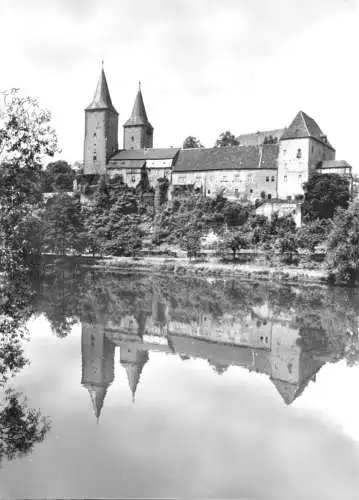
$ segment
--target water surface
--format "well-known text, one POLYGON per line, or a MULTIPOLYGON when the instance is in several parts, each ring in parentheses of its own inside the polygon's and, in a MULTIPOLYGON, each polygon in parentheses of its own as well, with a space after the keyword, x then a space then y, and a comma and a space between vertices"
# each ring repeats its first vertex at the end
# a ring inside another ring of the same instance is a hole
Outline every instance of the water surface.
POLYGON ((358 317, 359 293, 355 290, 285 286, 236 280, 217 280, 102 272, 83 268, 64 268, 56 267, 33 283, 32 315, 28 322, 29 340, 24 342, 24 355, 30 361, 7 385, 26 395, 28 404, 52 422, 43 441, 35 444, 31 453, 2 460, 0 494, 4 497, 223 497, 271 500, 357 499, 359 490, 359 367, 358 317))

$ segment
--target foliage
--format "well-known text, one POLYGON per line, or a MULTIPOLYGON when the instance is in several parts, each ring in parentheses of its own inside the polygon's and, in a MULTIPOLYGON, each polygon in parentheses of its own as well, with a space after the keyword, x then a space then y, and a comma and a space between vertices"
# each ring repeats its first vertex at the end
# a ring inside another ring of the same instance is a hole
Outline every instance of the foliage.
POLYGON ((57 149, 57 141, 55 133, 50 124, 50 112, 40 109, 37 101, 29 97, 19 97, 15 89, 5 94, 3 106, 0 111, 0 187, 1 267, 6 270, 14 269, 14 266, 21 266, 28 254, 38 253, 40 244, 39 222, 36 216, 36 211, 41 204, 42 199, 39 182, 43 159, 47 156, 53 156, 57 149))
POLYGON ((302 209, 304 217, 308 220, 333 218, 336 208, 339 207, 346 209, 350 200, 349 185, 348 180, 337 174, 326 174, 314 173, 303 187, 305 193, 305 197, 302 209))
POLYGON ((3 401, 0 402, 0 464, 2 458, 5 457, 10 460, 23 456, 31 452, 35 444, 43 441, 51 426, 49 418, 43 417, 39 411, 28 407, 26 397, 21 393, 9 388, 5 390, 3 401))
POLYGON ((47 203, 43 216, 44 232, 44 247, 46 251, 57 253, 64 256, 68 252, 80 253, 84 249, 85 243, 83 235, 84 231, 80 201, 78 197, 72 197, 65 193, 58 194, 47 203))
POLYGON ((250 243, 250 236, 248 231, 242 230, 234 232, 230 231, 225 232, 223 236, 222 240, 219 246, 219 252, 222 258, 226 258, 228 251, 232 252, 233 262, 236 258, 237 251, 248 248, 250 243))
POLYGON ((281 261, 286 264, 291 264, 295 262, 295 257, 298 253, 297 242, 295 236, 291 234, 286 234, 288 235, 283 235, 277 239, 277 243, 281 257, 281 261))
POLYGON ((201 144, 200 140, 193 136, 188 136, 184 141, 182 147, 184 149, 200 148, 205 147, 201 144))
POLYGON ((73 191, 73 182, 75 178, 75 173, 71 166, 67 162, 63 160, 59 160, 48 164, 42 174, 42 192, 65 191, 73 191))
POLYGON ((264 144, 277 144, 278 141, 278 137, 274 136, 271 133, 269 136, 265 136, 263 143, 264 144))
POLYGON ((219 137, 216 141, 215 146, 216 148, 220 148, 230 146, 235 146, 239 145, 239 141, 238 140, 230 131, 226 131, 226 132, 221 133, 219 137))
POLYGON ((332 228, 329 234, 327 247, 328 245, 327 261, 328 267, 332 274, 332 279, 337 283, 353 283, 358 275, 359 267, 359 205, 356 203, 352 203, 348 210, 341 208, 338 209, 333 220, 332 228))
POLYGON ((304 249, 308 249, 312 253, 314 253, 317 246, 325 243, 329 234, 331 227, 331 223, 330 219, 316 219, 302 225, 297 232, 297 239, 298 247, 304 249))
POLYGON ((184 249, 187 253, 187 257, 191 260, 193 258, 197 258, 200 253, 201 247, 201 242, 202 232, 195 225, 191 225, 188 229, 186 233, 180 242, 180 247, 184 249))
POLYGON ((0 164, 12 170, 27 169, 35 171, 40 171, 43 158, 47 156, 53 156, 57 149, 57 140, 56 135, 50 124, 51 115, 49 111, 40 108, 37 100, 30 97, 20 97, 15 88, 4 95, 4 104, 0 112, 0 164))

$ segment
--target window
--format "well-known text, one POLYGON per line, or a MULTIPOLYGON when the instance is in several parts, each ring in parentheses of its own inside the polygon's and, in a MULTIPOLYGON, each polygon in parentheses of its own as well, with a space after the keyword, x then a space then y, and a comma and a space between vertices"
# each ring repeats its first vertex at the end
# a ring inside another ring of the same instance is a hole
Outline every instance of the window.
POLYGON ((134 136, 131 137, 132 143, 134 140, 134 136))
POLYGON ((240 176, 239 175, 235 175, 234 179, 236 183, 237 182, 240 182, 240 176))
POLYGON ((302 176, 300 173, 298 176, 298 181, 301 182, 302 182, 302 176))
POLYGON ((272 176, 271 178, 271 182, 275 182, 275 176, 272 176))
POLYGON ((250 193, 253 193, 253 189, 250 189, 250 193))
POLYGON ((95 151, 93 154, 93 161, 96 161, 97 159, 97 154, 95 151))
POLYGON ((211 194, 211 192, 208 188, 207 193, 207 194, 211 194))
POLYGON ((315 152, 314 151, 314 147, 312 144, 311 149, 311 153, 315 152))
POLYGON ((268 200, 271 200, 271 194, 268 194, 267 198, 268 196, 268 200))
POLYGON ((286 184, 287 180, 288 180, 286 174, 284 177, 284 181, 286 184))
POLYGON ((291 201, 292 200, 292 196, 288 195, 287 197, 287 201, 291 201))
POLYGON ((285 148, 283 151, 283 155, 286 155, 287 150, 285 148))
POLYGON ((237 198, 239 197, 239 193, 238 189, 235 189, 234 193, 237 198))
POLYGON ((269 176, 266 177, 266 182, 269 182, 269 176))
POLYGON ((135 182, 136 178, 135 179, 135 175, 132 175, 132 182, 135 182))
POLYGON ((97 133, 95 131, 93 134, 94 139, 95 138, 97 137, 97 133))
POLYGON ((302 152, 300 148, 297 150, 297 157, 298 159, 302 157, 302 152))

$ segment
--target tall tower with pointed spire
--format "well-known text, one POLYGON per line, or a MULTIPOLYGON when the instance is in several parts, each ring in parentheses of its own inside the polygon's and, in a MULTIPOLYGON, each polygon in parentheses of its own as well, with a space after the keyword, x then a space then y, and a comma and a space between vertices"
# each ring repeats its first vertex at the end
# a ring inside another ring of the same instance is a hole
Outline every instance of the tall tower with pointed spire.
POLYGON ((114 366, 115 346, 105 335, 104 326, 96 324, 82 323, 82 336, 81 340, 82 348, 82 378, 81 383, 89 392, 95 417, 99 419, 108 387, 114 381, 114 366))
POLYGON ((91 103, 85 110, 85 129, 84 152, 84 174, 106 174, 106 164, 109 156, 118 150, 118 114, 112 103, 106 78, 104 70, 102 65, 101 72, 94 97, 91 103))
POLYGON ((124 125, 124 132, 123 147, 125 150, 147 148, 153 148, 153 128, 148 119, 147 116, 142 95, 140 81, 139 86, 132 112, 130 117, 124 125))

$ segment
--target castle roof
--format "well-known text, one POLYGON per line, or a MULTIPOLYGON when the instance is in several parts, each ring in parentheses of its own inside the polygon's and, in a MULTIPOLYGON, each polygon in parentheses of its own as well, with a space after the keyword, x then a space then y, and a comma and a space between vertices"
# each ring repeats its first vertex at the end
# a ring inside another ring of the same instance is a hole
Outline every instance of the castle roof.
POLYGON ((130 160, 151 160, 170 159, 174 159, 178 153, 178 148, 140 148, 142 149, 124 150, 120 150, 113 154, 109 160, 109 162, 120 162, 130 160))
POLYGON ((99 419, 104 402, 107 391, 107 385, 84 384, 86 385, 83 386, 87 388, 90 395, 91 400, 94 412, 96 419, 99 419))
POLYGON ((139 126, 146 125, 153 128, 148 120, 146 111, 142 95, 141 89, 139 87, 136 97, 135 101, 130 118, 125 122, 124 127, 139 126))
POLYGON ((179 154, 173 170, 175 172, 202 171, 217 170, 249 169, 276 169, 279 150, 278 144, 268 144, 261 146, 234 146, 219 148, 209 148, 183 149, 179 151, 179 154))
POLYGON ((315 120, 302 111, 299 111, 294 119, 288 128, 284 132, 280 140, 303 138, 312 138, 324 144, 333 149, 317 123, 316 124, 315 120))
POLYGON ((104 69, 102 68, 94 97, 90 105, 85 109, 88 110, 111 109, 117 113, 112 103, 107 82, 105 74, 104 69))
POLYGON ((350 164, 344 160, 327 160, 318 163, 317 168, 322 169, 341 168, 351 168, 350 164))
POLYGON ((263 144, 266 137, 268 138, 271 136, 274 138, 280 139, 285 129, 273 129, 275 130, 262 131, 258 131, 254 133, 246 134, 242 134, 237 137, 240 146, 257 146, 263 144))

